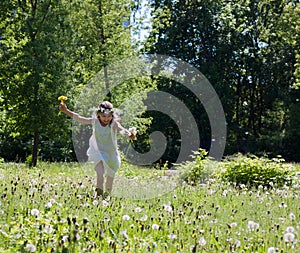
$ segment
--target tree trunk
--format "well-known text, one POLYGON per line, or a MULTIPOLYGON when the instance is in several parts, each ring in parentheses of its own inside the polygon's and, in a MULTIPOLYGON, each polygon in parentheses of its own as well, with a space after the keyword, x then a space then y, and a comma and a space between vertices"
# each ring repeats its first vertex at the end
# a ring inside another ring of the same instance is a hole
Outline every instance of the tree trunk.
POLYGON ((35 130, 34 133, 34 142, 33 146, 32 159, 32 165, 34 168, 37 164, 38 150, 38 144, 39 134, 38 130, 35 130))

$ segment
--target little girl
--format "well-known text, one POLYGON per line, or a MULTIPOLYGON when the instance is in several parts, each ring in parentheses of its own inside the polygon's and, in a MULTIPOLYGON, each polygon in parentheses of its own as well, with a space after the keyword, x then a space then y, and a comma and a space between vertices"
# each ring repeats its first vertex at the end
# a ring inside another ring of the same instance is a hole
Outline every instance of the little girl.
POLYGON ((95 169, 97 176, 97 186, 96 190, 98 196, 103 196, 104 192, 111 193, 114 176, 121 163, 120 155, 118 151, 116 135, 118 131, 122 134, 127 136, 132 139, 135 139, 135 134, 122 127, 113 111, 113 106, 109 101, 104 101, 99 106, 96 117, 83 117, 67 108, 65 103, 60 104, 59 109, 68 116, 77 121, 84 124, 92 124, 93 128, 93 133, 89 141, 89 147, 87 151, 88 161, 95 162, 95 169))

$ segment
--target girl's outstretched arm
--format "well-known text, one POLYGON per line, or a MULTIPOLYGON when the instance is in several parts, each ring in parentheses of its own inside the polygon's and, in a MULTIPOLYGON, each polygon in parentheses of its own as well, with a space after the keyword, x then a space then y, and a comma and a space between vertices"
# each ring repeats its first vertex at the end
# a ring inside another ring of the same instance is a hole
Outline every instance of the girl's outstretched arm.
POLYGON ((118 131, 123 135, 127 136, 131 139, 133 140, 137 138, 136 137, 135 133, 132 132, 123 127, 118 121, 115 121, 115 126, 117 131, 118 131))
POLYGON ((92 118, 90 117, 84 117, 68 109, 65 103, 64 104, 60 104, 59 106, 59 110, 66 114, 66 115, 70 117, 76 121, 84 124, 92 124, 92 118))

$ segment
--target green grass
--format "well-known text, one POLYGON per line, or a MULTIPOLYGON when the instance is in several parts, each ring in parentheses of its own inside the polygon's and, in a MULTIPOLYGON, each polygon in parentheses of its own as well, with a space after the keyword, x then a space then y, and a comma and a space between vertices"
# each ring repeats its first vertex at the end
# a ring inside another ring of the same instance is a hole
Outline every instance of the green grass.
MULTIPOLYGON (((38 252, 267 252, 270 247, 277 248, 278 252, 300 252, 299 240, 300 210, 299 185, 275 189, 238 189, 214 179, 209 180, 199 186, 180 185, 168 193, 148 199, 138 200, 127 198, 127 190, 123 188, 125 197, 113 197, 103 200, 95 197, 95 173, 92 166, 68 163, 56 164, 41 163, 37 168, 29 168, 23 164, 0 164, 0 252, 30 252, 30 246, 38 252), (288 237, 292 241, 286 241, 288 237)), ((147 183, 149 178, 153 179, 165 176, 165 171, 154 170, 150 168, 142 170, 125 163, 119 173, 132 181, 147 183)))

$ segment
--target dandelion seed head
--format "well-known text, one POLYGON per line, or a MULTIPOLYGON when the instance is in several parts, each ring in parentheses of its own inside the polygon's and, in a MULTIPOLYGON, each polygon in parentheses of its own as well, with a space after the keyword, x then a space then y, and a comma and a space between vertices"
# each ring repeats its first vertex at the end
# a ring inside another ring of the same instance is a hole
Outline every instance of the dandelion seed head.
POLYGON ((286 243, 293 243, 295 240, 295 235, 292 233, 288 232, 284 234, 283 238, 286 243))
POLYGON ((177 235, 173 233, 171 233, 168 237, 171 239, 177 239, 177 235))
POLYGON ((158 230, 159 229, 159 225, 157 224, 153 224, 152 227, 153 230, 158 230))
POLYGON ((130 220, 130 216, 126 214, 125 215, 124 214, 122 218, 125 222, 126 221, 130 220))
POLYGON ((66 235, 62 237, 62 240, 65 244, 69 239, 70 238, 66 235))
POLYGON ((34 244, 28 243, 25 248, 26 251, 31 252, 35 252, 36 250, 36 246, 34 244))
POLYGON ((237 227, 237 223, 236 222, 232 222, 230 225, 231 228, 237 227))
POLYGON ((46 225, 44 231, 46 232, 44 233, 51 234, 53 231, 53 227, 50 225, 46 225))
POLYGON ((259 229, 259 224, 253 221, 249 221, 248 224, 248 228, 251 232, 252 231, 259 229))
POLYGON ((109 202, 105 200, 102 200, 102 205, 103 207, 107 207, 109 204, 109 202))
POLYGON ((269 247, 267 251, 267 253, 276 253, 276 248, 274 247, 269 247))
POLYGON ((127 230, 126 229, 121 231, 120 230, 120 235, 121 235, 126 239, 128 239, 127 230))
POLYGON ((45 207, 49 209, 54 205, 50 202, 48 202, 45 206, 45 207))
POLYGON ((294 233, 295 232, 295 228, 291 226, 289 226, 286 228, 286 232, 289 233, 294 233))
POLYGON ((169 205, 163 205, 165 211, 170 212, 174 211, 173 210, 171 206, 169 205))
POLYGON ((297 218, 296 217, 294 213, 290 213, 289 216, 290 220, 293 221, 297 218))
POLYGON ((204 247, 206 244, 206 239, 205 241, 204 237, 201 237, 198 242, 200 246, 204 247))
POLYGON ((147 215, 143 215, 140 219, 140 221, 145 221, 149 218, 148 217, 147 215))
POLYGON ((32 209, 31 211, 31 215, 36 216, 40 215, 39 214, 39 210, 37 209, 32 209))
POLYGON ((279 208, 286 208, 287 207, 287 203, 286 205, 283 201, 279 206, 279 208))

